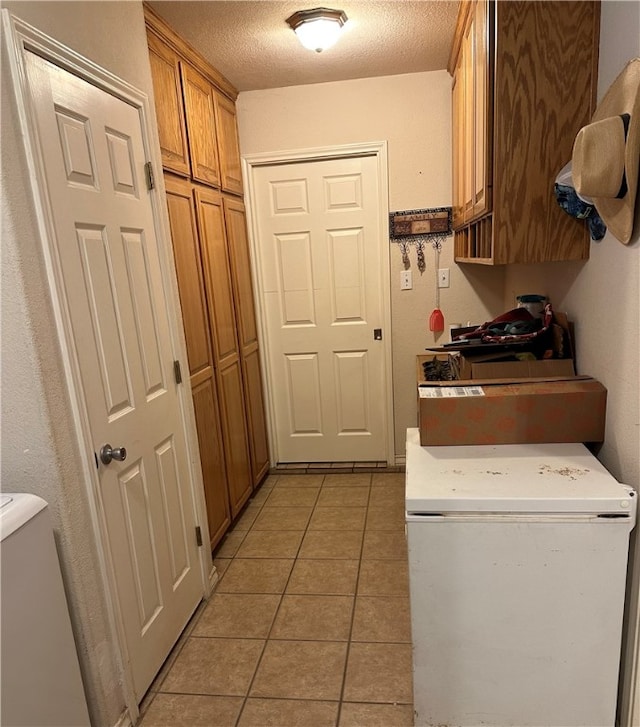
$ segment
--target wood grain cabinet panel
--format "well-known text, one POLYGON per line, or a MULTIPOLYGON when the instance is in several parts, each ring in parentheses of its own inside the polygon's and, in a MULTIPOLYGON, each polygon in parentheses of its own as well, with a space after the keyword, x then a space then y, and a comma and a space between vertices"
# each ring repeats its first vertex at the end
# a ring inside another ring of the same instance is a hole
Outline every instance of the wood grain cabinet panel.
POLYGON ((228 473, 228 483, 232 512, 234 516, 245 502, 252 487, 245 393, 237 331, 234 294, 225 226, 222 199, 219 194, 204 188, 197 188, 195 192, 207 293, 214 346, 214 354, 220 398, 223 437, 228 473))
POLYGON ((553 184, 560 169, 570 160, 575 135, 592 117, 596 97, 600 3, 588 1, 546 2, 524 2, 513 0, 475 0, 461 4, 449 69, 453 76, 452 105, 454 134, 453 177, 455 260, 488 264, 529 263, 586 259, 589 254, 589 236, 585 224, 566 215, 554 199, 553 184))
POLYGON ((262 381, 259 350, 256 346, 253 350, 247 352, 242 359, 243 375, 248 425, 251 449, 251 467, 254 486, 258 484, 267 473, 269 469, 269 455, 262 381))
POLYGON ((222 198, 218 193, 202 188, 197 188, 195 192, 198 212, 198 217, 204 269, 214 345, 214 355, 217 366, 225 367, 238 360, 239 356, 234 297, 225 229, 222 198))
POLYGON ((145 3, 144 7, 164 170, 168 209, 188 355, 190 379, 204 484, 211 548, 215 547, 268 471, 270 463, 249 249, 247 235, 235 105, 237 91, 145 3))
POLYGON ((236 308, 238 312, 238 328, 240 344, 243 349, 257 343, 257 332, 250 257, 246 226, 246 214, 244 204, 239 200, 223 197, 225 220, 225 225, 229 248, 231 267, 236 295, 236 308))
POLYGON ((190 175, 186 128, 182 98, 179 56, 152 32, 148 30, 147 35, 150 63, 156 106, 156 113, 163 166, 167 170, 185 176, 190 175))
POLYGON ((231 514, 224 454, 215 381, 212 375, 192 389, 197 432, 202 470, 210 540, 212 550, 219 543, 231 522, 231 514))
POLYGON ((248 435, 245 410, 245 398, 240 361, 237 360, 224 369, 218 369, 218 380, 220 395, 220 404, 224 446, 227 469, 227 479, 232 517, 236 516, 251 494, 252 484, 248 446, 248 435))
POLYGON ((239 144, 237 125, 236 111, 234 102, 223 94, 216 92, 216 106, 218 129, 218 138, 222 183, 222 190, 241 195, 243 190, 239 144))
POLYGON ((213 359, 208 330, 209 324, 196 217, 196 211, 191 182, 166 176, 165 183, 168 213, 176 267, 187 349, 190 377, 213 368, 213 359))
POLYGON ((189 181, 167 176, 165 180, 168 212, 175 260, 189 365, 189 380, 193 399, 206 505, 211 549, 215 547, 229 527, 231 520, 224 454, 222 443, 214 364, 209 334, 209 323, 196 218, 196 210, 192 186, 189 181))
POLYGON ((181 61, 181 72, 188 140, 192 174, 193 179, 213 186, 220 186, 220 177, 216 125, 215 101, 214 97, 215 93, 213 86, 199 73, 188 64, 181 61))
POLYGON ((225 221, 235 295, 240 349, 250 444, 252 474, 254 485, 258 484, 269 468, 269 457, 259 351, 249 248, 247 235, 245 207, 240 200, 224 197, 225 221))

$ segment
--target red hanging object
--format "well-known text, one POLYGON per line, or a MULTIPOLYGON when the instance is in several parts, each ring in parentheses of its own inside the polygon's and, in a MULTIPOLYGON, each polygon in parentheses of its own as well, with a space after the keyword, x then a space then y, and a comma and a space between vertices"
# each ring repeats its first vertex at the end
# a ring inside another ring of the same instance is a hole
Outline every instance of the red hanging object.
POLYGON ((433 332, 440 332, 444 331, 444 317, 442 311, 438 308, 434 309, 429 318, 429 330, 433 332))
POLYGON ((440 293, 438 277, 438 273, 440 253, 440 249, 436 245, 435 250, 435 276, 436 286, 435 291, 436 303, 436 307, 431 314, 429 318, 429 331, 439 333, 444 331, 444 317, 442 312, 439 307, 440 303, 440 293))

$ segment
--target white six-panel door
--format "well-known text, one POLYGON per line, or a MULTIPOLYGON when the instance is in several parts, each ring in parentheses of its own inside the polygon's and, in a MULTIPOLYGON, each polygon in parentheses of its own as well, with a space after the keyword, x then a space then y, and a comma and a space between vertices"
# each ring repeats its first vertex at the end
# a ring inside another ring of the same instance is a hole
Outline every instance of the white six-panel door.
POLYGON ((144 176, 145 159, 139 110, 33 54, 27 53, 28 84, 35 116, 55 230, 55 243, 79 369, 83 395, 96 454, 106 444, 127 449, 126 459, 105 464, 96 459, 99 473, 99 497, 107 530, 135 695, 140 700, 203 595, 195 533, 195 515, 189 487, 189 467, 185 435, 173 373, 172 349, 151 206, 144 176))
POLYGON ((374 340, 374 330, 384 327, 382 256, 387 253, 380 227, 377 163, 375 155, 257 167, 253 174, 258 263, 268 358, 268 385, 276 427, 277 458, 279 462, 365 461, 386 459, 386 416, 385 353, 383 341, 374 340))

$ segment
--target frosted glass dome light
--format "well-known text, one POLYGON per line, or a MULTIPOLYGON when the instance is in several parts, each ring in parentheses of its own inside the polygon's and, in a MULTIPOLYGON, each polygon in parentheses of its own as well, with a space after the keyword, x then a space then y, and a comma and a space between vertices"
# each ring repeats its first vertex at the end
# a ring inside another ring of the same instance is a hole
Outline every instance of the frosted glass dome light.
POLYGON ((325 8, 315 8, 317 9, 299 11, 290 16, 286 21, 295 32, 304 47, 314 51, 320 52, 334 45, 347 18, 346 14, 342 11, 325 8))

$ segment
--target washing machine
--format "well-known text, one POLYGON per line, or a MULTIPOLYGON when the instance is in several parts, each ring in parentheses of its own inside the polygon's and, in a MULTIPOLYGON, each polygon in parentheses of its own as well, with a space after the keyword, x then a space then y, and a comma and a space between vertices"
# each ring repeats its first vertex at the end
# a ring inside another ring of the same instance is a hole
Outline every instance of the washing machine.
POLYGON ((90 725, 88 712, 53 533, 51 517, 45 500, 30 494, 1 493, 0 497, 1 579, 0 617, 1 623, 1 665, 0 724, 15 727, 84 727, 90 725))

